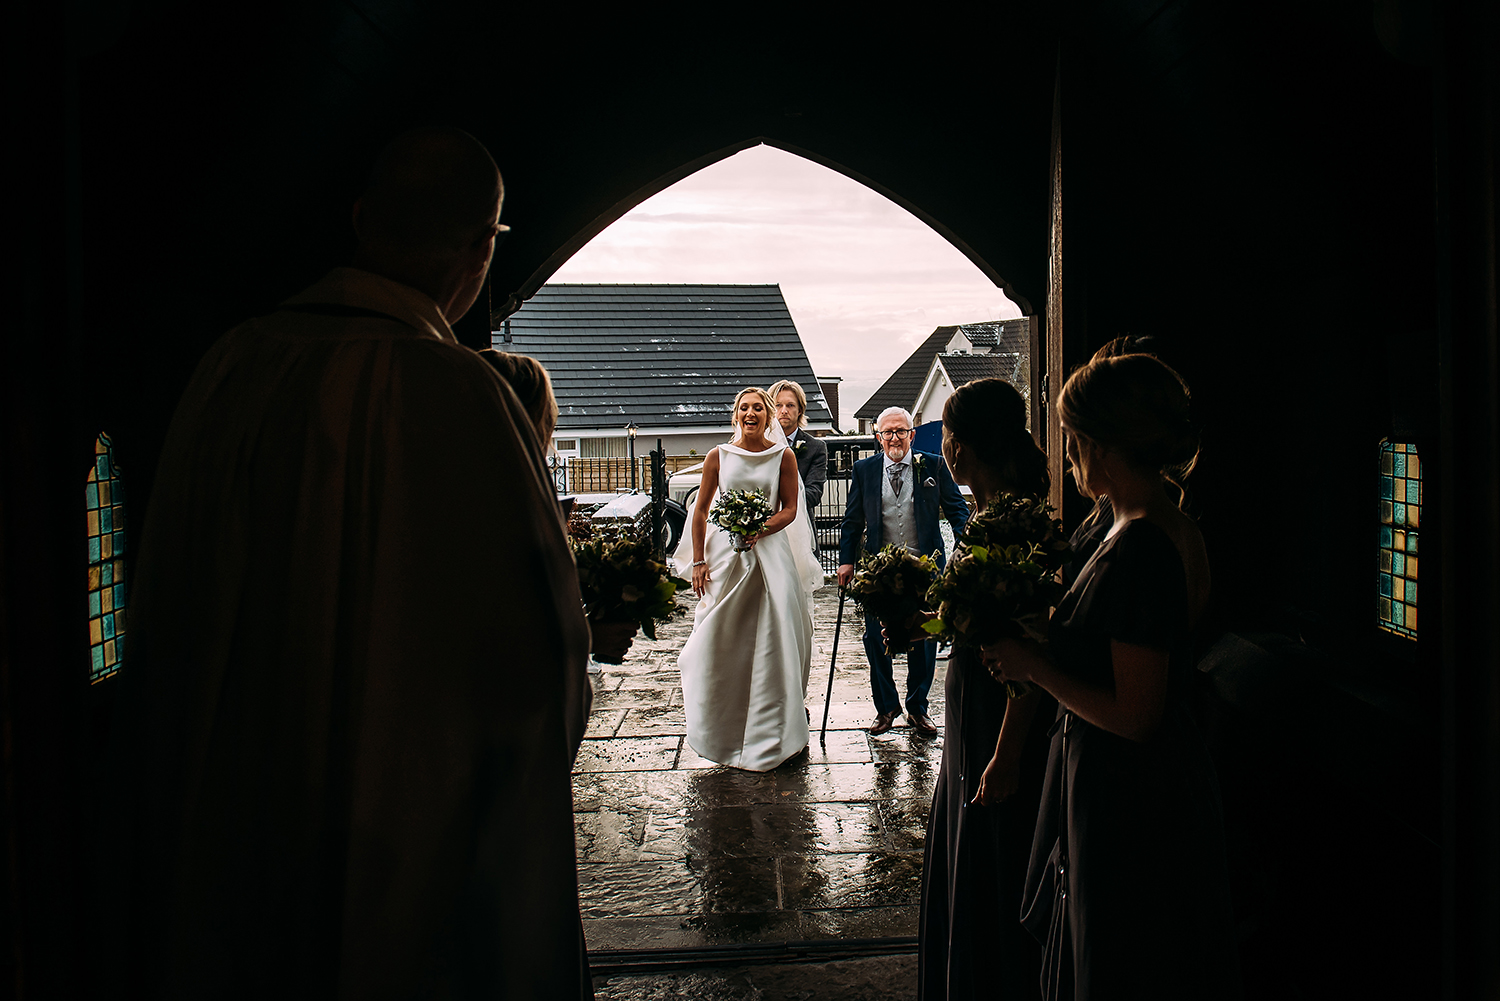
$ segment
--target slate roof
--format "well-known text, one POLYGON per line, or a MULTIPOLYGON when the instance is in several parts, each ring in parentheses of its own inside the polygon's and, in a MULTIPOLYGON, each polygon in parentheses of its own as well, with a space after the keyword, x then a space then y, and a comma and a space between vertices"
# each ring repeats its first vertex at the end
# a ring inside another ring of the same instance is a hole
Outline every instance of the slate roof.
POLYGON ((962 324, 959 328, 974 346, 986 348, 993 352, 1007 352, 1026 354, 1029 350, 1029 318, 1022 317, 1008 320, 969 324, 962 324))
POLYGON ((854 414, 856 420, 874 420, 886 408, 894 406, 910 409, 914 404, 929 371, 933 360, 952 338, 957 327, 952 326, 937 327, 933 334, 906 359, 886 381, 854 414))
POLYGON ((951 385, 956 388, 974 380, 993 377, 1014 381, 1017 356, 1009 353, 999 354, 943 353, 937 356, 948 376, 951 385))
POLYGON ((778 285, 547 284, 509 318, 510 342, 504 342, 504 330, 492 332, 493 347, 536 357, 550 372, 560 411, 558 430, 613 429, 632 421, 643 428, 727 427, 734 394, 746 386, 766 386, 785 377, 800 383, 808 395, 808 422, 831 427, 831 416, 778 285))
MULTIPOLYGON (((933 361, 953 338, 956 332, 962 331, 972 344, 996 352, 1027 354, 1029 350, 1029 321, 1026 317, 1008 320, 938 327, 897 369, 854 415, 855 419, 874 420, 886 407, 897 406, 910 409, 915 405, 933 361)), ((986 358, 986 355, 963 355, 943 353, 944 364, 955 386, 972 379, 996 375, 1009 379, 1013 361, 1002 371, 996 371, 993 361, 983 375, 976 374, 961 378, 946 360, 964 357, 986 358)))

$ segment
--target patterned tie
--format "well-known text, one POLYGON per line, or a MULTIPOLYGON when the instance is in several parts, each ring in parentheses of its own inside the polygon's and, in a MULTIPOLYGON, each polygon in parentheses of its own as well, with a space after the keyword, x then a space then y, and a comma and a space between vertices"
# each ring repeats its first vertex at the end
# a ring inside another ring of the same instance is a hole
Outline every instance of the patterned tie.
POLYGON ((890 468, 890 479, 894 496, 898 497, 901 493, 904 469, 904 464, 893 464, 890 468))

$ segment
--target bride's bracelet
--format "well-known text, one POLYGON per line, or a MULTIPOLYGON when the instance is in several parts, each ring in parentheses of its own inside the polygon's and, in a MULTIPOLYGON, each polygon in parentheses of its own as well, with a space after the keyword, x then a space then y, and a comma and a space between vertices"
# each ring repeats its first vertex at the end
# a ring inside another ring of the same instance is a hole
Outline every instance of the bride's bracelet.
POLYGON ((699 566, 707 566, 707 560, 699 560, 695 561, 691 564, 691 568, 695 568, 699 566))

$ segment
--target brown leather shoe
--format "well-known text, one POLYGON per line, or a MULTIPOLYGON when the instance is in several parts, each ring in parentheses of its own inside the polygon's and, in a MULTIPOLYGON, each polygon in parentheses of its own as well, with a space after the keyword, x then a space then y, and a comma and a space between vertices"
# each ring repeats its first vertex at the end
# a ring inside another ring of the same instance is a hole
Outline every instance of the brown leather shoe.
POLYGON ((918 734, 928 737, 933 737, 937 735, 938 729, 928 716, 924 713, 912 713, 908 712, 906 717, 910 725, 918 734))
POLYGON ((876 717, 872 724, 867 728, 867 732, 872 735, 879 735, 885 733, 891 729, 897 714, 895 713, 880 713, 876 717))

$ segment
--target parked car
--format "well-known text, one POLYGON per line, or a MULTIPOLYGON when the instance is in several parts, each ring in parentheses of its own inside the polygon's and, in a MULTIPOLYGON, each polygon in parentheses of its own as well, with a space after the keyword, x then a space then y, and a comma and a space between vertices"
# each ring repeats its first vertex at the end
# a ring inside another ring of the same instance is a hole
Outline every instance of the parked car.
POLYGON ((700 486, 704 465, 703 461, 672 474, 668 479, 668 497, 690 511, 694 503, 700 486))
MULTIPOLYGON (((618 526, 627 522, 645 526, 649 521, 649 494, 620 491, 615 493, 590 493, 571 495, 574 510, 602 523, 618 526)), ((689 510, 683 505, 669 497, 664 501, 662 534, 663 549, 669 554, 675 549, 686 525, 689 510)))

